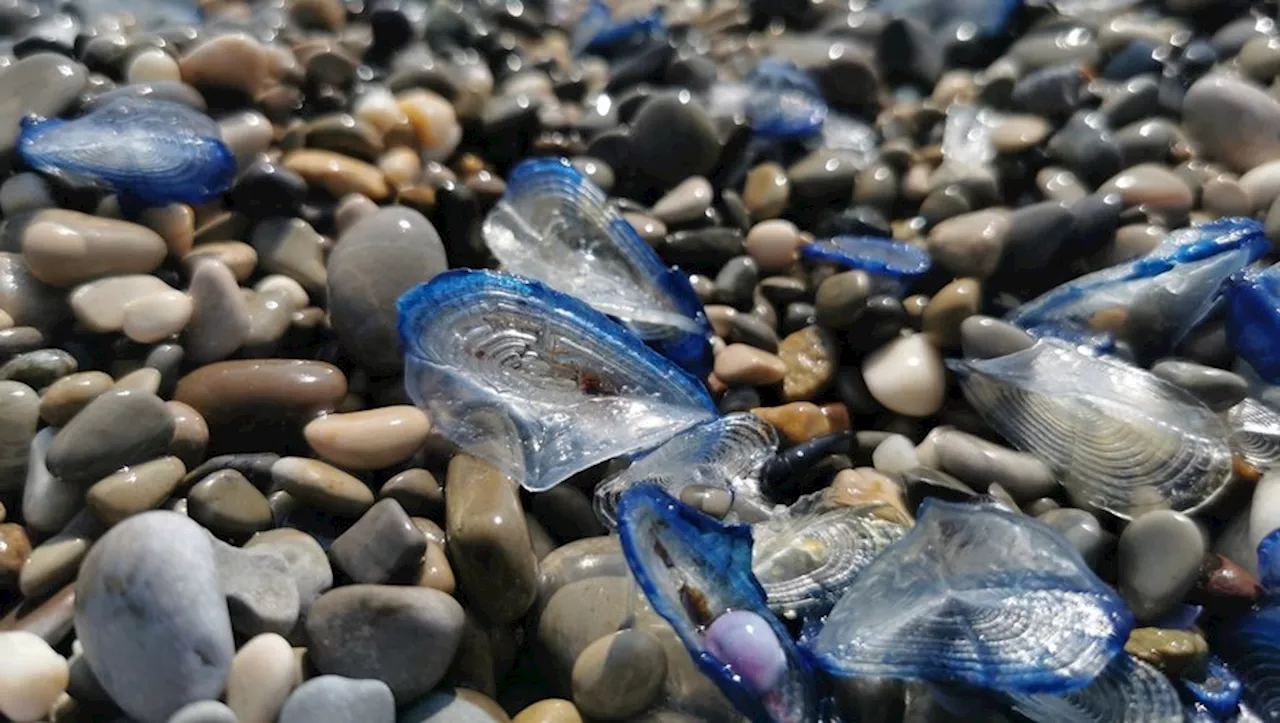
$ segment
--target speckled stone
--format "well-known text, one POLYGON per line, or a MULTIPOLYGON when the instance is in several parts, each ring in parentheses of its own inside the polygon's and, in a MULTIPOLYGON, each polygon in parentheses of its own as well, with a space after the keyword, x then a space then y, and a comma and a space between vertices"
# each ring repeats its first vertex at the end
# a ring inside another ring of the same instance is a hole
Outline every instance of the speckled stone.
POLYGON ((835 338, 829 333, 817 326, 808 326, 787 336, 779 343, 778 356, 786 368, 783 380, 783 399, 788 402, 814 399, 828 387, 834 378, 839 362, 839 347, 835 338))

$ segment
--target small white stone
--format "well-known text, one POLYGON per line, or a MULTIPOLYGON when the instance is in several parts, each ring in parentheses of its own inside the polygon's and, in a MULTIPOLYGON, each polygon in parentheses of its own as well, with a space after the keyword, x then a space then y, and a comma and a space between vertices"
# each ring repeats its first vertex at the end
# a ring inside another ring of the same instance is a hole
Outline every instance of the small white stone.
POLYGON ((55 702, 66 690, 69 679, 69 667, 67 661, 38 636, 25 630, 0 633, 0 712, 17 723, 40 720, 45 717, 55 702))
POLYGON ((168 290, 134 299, 123 307, 122 327, 126 336, 132 340, 142 344, 156 343, 182 331, 190 321, 193 311, 193 303, 190 297, 182 291, 168 290))
POLYGON ((889 342, 866 357, 862 368, 864 380, 871 395, 889 410, 909 417, 927 417, 939 411, 945 398, 945 368, 938 350, 922 334, 913 334, 889 342))
POLYGON ((177 61, 165 51, 158 48, 149 48, 139 52, 130 59, 125 74, 127 82, 131 84, 162 82, 174 82, 182 80, 177 61))
POLYGON ((310 301, 309 297, 305 289, 295 280, 290 277, 280 274, 273 274, 265 277, 254 286, 254 290, 261 294, 276 294, 284 298, 295 311, 307 307, 310 301))
POLYGON ((875 469, 880 472, 888 474, 900 474, 921 465, 914 444, 904 436, 895 434, 887 437, 877 446, 872 455, 872 462, 875 469))
POLYGON ((299 684, 298 669, 292 648, 284 638, 274 633, 264 633, 253 638, 243 645, 232 660, 226 688, 226 701, 241 723, 273 723, 292 690, 299 684))

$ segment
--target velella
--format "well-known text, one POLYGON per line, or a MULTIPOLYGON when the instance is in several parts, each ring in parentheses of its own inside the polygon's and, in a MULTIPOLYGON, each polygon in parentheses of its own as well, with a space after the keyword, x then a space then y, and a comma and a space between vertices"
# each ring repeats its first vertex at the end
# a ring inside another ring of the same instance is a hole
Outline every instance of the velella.
POLYGON ((1207 711, 1217 719, 1228 719, 1235 715, 1238 711, 1243 689, 1239 678, 1232 672, 1221 658, 1215 655, 1210 655, 1207 661, 1206 672, 1203 680, 1181 679, 1179 684, 1196 704, 1207 711))
POLYGON ((816 241, 801 247, 801 257, 809 260, 824 261, 856 269, 906 285, 927 273, 931 266, 930 256, 925 249, 906 243, 878 237, 844 235, 816 241))
POLYGON ((925 680, 1016 693, 1064 693, 1088 685, 1120 652, 1134 621, 1121 597, 1092 573, 1073 546, 1049 527, 1030 518, 988 506, 961 504, 929 499, 921 506, 915 527, 864 567, 828 616, 824 626, 807 646, 822 667, 834 675, 925 680))
POLYGON ((615 18, 609 3, 602 0, 591 0, 574 28, 572 38, 572 45, 575 55, 606 52, 616 47, 648 37, 659 36, 665 33, 661 7, 655 7, 647 13, 627 17, 615 18))
POLYGON ((1134 260, 1084 275, 1057 287, 1012 311, 1006 319, 1039 336, 1052 336, 1075 342, 1083 335, 1101 335, 1124 340, 1142 360, 1167 354, 1193 327, 1205 318, 1221 297, 1228 279, 1261 256, 1270 247, 1260 223, 1249 218, 1219 220, 1174 231, 1149 253, 1134 260))
POLYGON ((492 463, 529 490, 549 489, 573 474, 604 460, 653 448, 679 432, 716 416, 715 405, 703 385, 612 320, 575 298, 534 281, 490 271, 453 270, 409 290, 398 300, 400 337, 406 350, 405 387, 411 398, 429 413, 435 428, 459 447, 492 463))
POLYGON ((1021 4, 1021 0, 879 0, 876 4, 881 11, 899 17, 911 18, 919 21, 936 33, 944 33, 950 36, 951 32, 963 25, 970 25, 981 35, 993 35, 1002 31, 1015 11, 1021 4))
POLYGON ((828 113, 828 107, 821 91, 812 77, 793 63, 773 58, 765 58, 759 62, 746 79, 747 91, 744 104, 744 109, 756 134, 767 138, 782 139, 802 139, 820 132, 828 113))
POLYGON ((1012 708, 1036 723, 1180 723, 1184 720, 1182 706, 1176 690, 1164 674, 1150 664, 1127 654, 1121 654, 1096 678, 1080 689, 1057 694, 1010 694, 1012 708))
POLYGON ((748 526, 726 526, 671 497, 657 486, 643 485, 627 490, 618 504, 618 527, 623 551, 634 577, 655 611, 673 627, 701 671, 717 686, 742 714, 755 723, 818 721, 819 700, 812 668, 766 604, 765 594, 751 572, 752 534, 748 526))
POLYGON ((1226 622, 1218 627, 1212 636, 1212 648, 1238 675, 1243 686, 1243 700, 1264 720, 1270 721, 1280 719, 1280 606, 1268 604, 1257 610, 1226 622))
POLYGON ((710 324, 685 272, 666 266, 624 218, 608 202, 607 196, 564 159, 534 159, 522 163, 510 173, 506 193, 484 220, 481 232, 490 250, 509 272, 538 280, 558 290, 576 296, 602 312, 623 321, 644 340, 694 374, 704 378, 710 370, 710 324))
POLYGON ((1263 470, 1271 468, 1280 462, 1280 414, 1270 407, 1251 397, 1247 397, 1224 413, 1230 432, 1230 441, 1232 449, 1238 453, 1250 464, 1263 470))
POLYGON ((630 466, 600 483, 595 490, 594 504, 597 515, 604 524, 615 527, 618 501, 627 490, 639 484, 656 484, 678 499, 681 490, 694 484, 724 489, 741 503, 753 505, 764 511, 771 506, 761 493, 759 482, 761 470, 777 449, 778 437, 772 426, 756 415, 745 413, 734 413, 695 426, 680 433, 665 443, 634 461, 630 466))
POLYGON ((149 205, 163 205, 174 202, 201 203, 217 197, 230 187, 236 171, 235 157, 221 139, 218 125, 209 116, 177 103, 141 97, 124 96, 73 120, 29 118, 23 120, 18 147, 22 157, 32 168, 76 185, 84 185, 113 190, 126 202, 137 200, 149 205))
POLYGON ((854 507, 839 505, 771 519, 754 525, 753 572, 765 590, 769 606, 775 613, 788 619, 825 614, 840 598, 860 572, 878 555, 903 536, 910 527, 909 520, 895 519, 883 505, 863 505, 854 507))
POLYGON ((1271 384, 1280 383, 1280 299, 1280 264, 1263 269, 1247 269, 1232 278, 1226 293, 1228 306, 1227 321, 1228 340, 1231 346, 1252 368, 1262 379, 1271 384))
POLYGON ((948 361, 948 366, 957 373, 964 396, 997 432, 1016 447, 1045 461, 1077 505, 1107 510, 1125 519, 1153 509, 1169 508, 1179 511, 1194 511, 1215 498, 1232 477, 1233 461, 1225 421, 1188 393, 1145 370, 1108 358, 1090 356, 1056 339, 1041 339, 1030 348, 1000 357, 948 361))

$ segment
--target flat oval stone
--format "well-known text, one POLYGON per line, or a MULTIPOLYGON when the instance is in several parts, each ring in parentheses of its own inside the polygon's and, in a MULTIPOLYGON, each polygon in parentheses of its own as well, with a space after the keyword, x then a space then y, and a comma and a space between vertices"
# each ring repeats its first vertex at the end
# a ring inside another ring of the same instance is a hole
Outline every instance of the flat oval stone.
POLYGON ((19 590, 28 598, 39 598, 54 592, 64 585, 75 580, 77 571, 94 541, 103 531, 103 526, 92 514, 85 510, 78 514, 55 536, 46 540, 33 549, 22 569, 19 578, 19 590))
POLYGON ((1052 494, 1058 486, 1052 471, 1039 459, 1032 455, 1007 448, 961 431, 951 430, 935 436, 934 446, 940 468, 981 490, 988 484, 998 484, 1010 493, 1016 501, 1027 501, 1052 494))
POLYGON ((1234 171, 1242 173, 1266 162, 1280 159, 1280 138, 1276 137, 1274 130, 1280 122, 1280 104, 1257 85, 1224 74, 1214 73, 1203 77, 1191 86, 1184 97, 1182 123, 1206 157, 1224 163, 1234 171))
POLYGON ((235 652, 230 623, 220 587, 208 538, 199 525, 176 513, 156 511, 140 514, 116 526, 94 545, 85 561, 76 585, 75 625, 86 659, 106 692, 130 716, 144 723, 164 723, 175 711, 194 701, 219 697, 235 652))
POLYGON ((1248 395, 1248 382, 1238 375, 1228 371, 1187 361, 1177 360, 1164 360, 1152 366, 1151 372, 1191 393, 1216 412, 1226 411, 1240 402, 1248 395))
POLYGON ((185 466, 177 457, 170 456, 131 466, 109 475, 94 484, 86 493, 86 502, 98 517, 109 525, 114 525, 133 515, 158 507, 176 488, 186 471, 185 466))
POLYGON ((940 355, 923 334, 912 334, 892 341, 868 355, 862 365, 864 381, 872 396, 889 410, 912 417, 925 417, 936 413, 941 407, 945 397, 946 385, 946 371, 940 355))
POLYGON ((12 244, 21 249, 24 260, 33 277, 53 286, 67 287, 102 276, 118 274, 145 274, 154 270, 164 261, 167 251, 163 238, 147 227, 122 220, 93 216, 65 209, 47 209, 10 220, 4 231, 4 245, 12 244))
POLYGON ((360 480, 335 467, 318 460, 298 457, 283 457, 271 466, 272 480, 284 490, 299 500, 336 515, 349 518, 359 517, 374 504, 374 496, 371 490, 360 480))
POLYGON ((960 337, 963 354, 967 357, 979 359, 987 359, 1002 356, 1029 348, 1035 343, 1034 337, 1016 326, 1007 322, 987 316, 975 315, 964 320, 960 326, 960 337))
POLYGON ((223 263, 214 259, 204 259, 194 270, 188 290, 192 305, 192 312, 186 327, 186 341, 184 347, 190 360, 198 364, 221 360, 232 354, 244 344, 250 331, 249 308, 232 271, 223 263))
POLYGON ((240 723, 274 723, 284 703, 298 683, 298 667, 293 650, 288 641, 275 633, 266 633, 252 638, 239 649, 232 660, 226 686, 226 701, 240 723))
POLYGON ((351 193, 358 193, 376 201, 384 200, 390 194, 390 187, 382 173, 377 167, 354 158, 330 151, 314 149, 303 149, 290 152, 283 159, 284 167, 305 179, 310 186, 324 189, 336 199, 351 193))
POLYGON ((1092 567, 1096 565, 1115 539, 1103 530, 1097 518, 1087 511, 1073 508, 1061 508, 1049 510, 1036 516, 1038 519, 1054 528, 1065 538, 1075 546, 1087 564, 1092 567))
MULTIPOLYGON (((36 389, 44 388, 62 377, 75 372, 78 368, 78 363, 72 355, 62 349, 52 348, 44 348, 17 354, 0 366, 0 380, 6 380, 22 382, 36 389)), ((7 334, 19 329, 0 331, 0 338, 7 334)))
POLYGON ((277 719, 278 723, 347 723, 354 721, 373 723, 395 723, 395 699, 387 685, 380 680, 348 678, 336 675, 321 675, 307 681, 294 690, 286 701, 277 719))
POLYGON ((100 479, 127 465, 148 461, 164 454, 174 431, 174 420, 165 404, 153 394, 138 391, 114 390, 98 396, 56 434, 50 446, 46 463, 50 472, 67 480, 78 480, 87 483, 100 479), (121 420, 129 420, 129 424, 121 424, 121 420))
POLYGON ((728 384, 769 385, 781 382, 786 374, 786 366, 778 356, 745 344, 732 344, 715 356, 715 375, 728 384))
POLYGON ((198 88, 225 88, 238 90, 254 96, 272 76, 268 51, 261 43, 244 33, 228 33, 214 37, 187 50, 179 60, 179 68, 183 81, 198 88))
POLYGON ((194 308, 191 297, 180 291, 169 289, 137 297, 127 302, 121 310, 121 329, 129 339, 142 344, 152 344, 162 341, 183 331, 192 317, 194 308))
POLYGON ((606 720, 626 719, 641 712, 651 704, 661 690, 666 673, 666 655, 659 642, 640 630, 631 629, 617 632, 594 641, 580 654, 574 664, 571 676, 574 703, 585 715, 606 720))
POLYGON ((469 455, 459 454, 450 461, 446 476, 446 532, 450 556, 454 564, 454 572, 472 604, 490 621, 500 624, 513 622, 523 616, 536 598, 538 587, 537 557, 532 548, 516 484, 489 464, 469 455))
POLYGON ((38 636, 26 631, 0 631, 0 713, 14 721, 41 721, 53 707, 55 702, 66 690, 69 680, 69 669, 67 661, 38 636))
POLYGON ((1185 181, 1171 170, 1158 164, 1146 163, 1126 169, 1109 180, 1098 189, 1098 193, 1120 195, 1125 207, 1138 207, 1146 211, 1150 218, 1160 223, 1176 224, 1184 220, 1196 201, 1194 192, 1185 181))
POLYGON ((155 276, 139 274, 131 274, 100 279, 77 286, 69 296, 69 302, 77 320, 90 331, 102 333, 119 331, 123 328, 125 307, 135 300, 158 293, 174 291, 170 286, 155 276))
POLYGON ((309 418, 318 413, 336 408, 347 393, 347 379, 338 368, 323 362, 307 360, 277 359, 239 360, 214 363, 199 368, 179 380, 173 398, 195 408, 212 426, 250 418, 309 418))
POLYGON ((109 374, 98 371, 72 373, 56 381, 44 390, 40 403, 40 417, 52 426, 59 427, 64 425, 91 401, 112 388, 114 381, 109 374))
POLYGON ((241 542, 248 539, 255 533, 270 528, 272 523, 272 511, 265 496, 238 471, 226 468, 209 475, 192 487, 187 496, 188 515, 220 538, 233 542, 241 542))
POLYGON ((328 261, 328 288, 331 322, 335 333, 347 351, 375 371, 399 372, 403 364, 401 345, 396 329, 397 316, 396 301, 409 288, 427 281, 448 268, 443 245, 433 225, 418 212, 402 207, 387 207, 357 221, 342 234, 328 261))
POLYGON ((0 71, 0 97, 5 98, 4 112, 0 117, 0 154, 6 170, 15 150, 21 118, 30 113, 45 117, 55 117, 72 104, 84 89, 88 80, 88 70, 82 65, 59 53, 39 52, 23 58, 0 71))
POLYGON ((1195 522, 1182 513, 1169 510, 1157 510, 1143 515, 1132 521, 1120 536, 1117 567, 1118 588, 1139 620, 1149 620, 1158 616, 1180 601, 1194 583, 1206 548, 1205 540, 1195 522))
POLYGON ((182 257, 182 264, 192 271, 202 261, 210 258, 219 260, 231 270, 237 282, 244 282, 253 274, 258 262, 258 256, 256 250, 248 244, 238 241, 212 241, 197 245, 182 257))
POLYGON ((320 417, 307 424, 303 431, 309 444, 321 456, 345 468, 359 470, 385 468, 406 460, 423 445, 430 430, 430 424, 425 414, 415 406, 397 405, 343 414, 333 414, 320 417))
POLYGON ((311 644, 308 652, 318 671, 356 678, 372 678, 386 683, 398 701, 412 701, 429 691, 442 679, 458 647, 465 616, 461 606, 451 597, 437 590, 394 586, 357 584, 338 588, 325 594, 311 608, 306 619, 306 630, 311 644))
POLYGON ((20 493, 27 474, 28 453, 37 431, 40 398, 31 387, 19 381, 0 381, 0 499, 10 500, 20 493))

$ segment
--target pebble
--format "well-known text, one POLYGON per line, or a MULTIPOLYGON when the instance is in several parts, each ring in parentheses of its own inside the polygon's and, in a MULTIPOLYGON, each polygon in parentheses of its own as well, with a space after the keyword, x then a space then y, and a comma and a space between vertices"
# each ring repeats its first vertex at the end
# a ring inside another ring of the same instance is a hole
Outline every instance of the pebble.
POLYGON ((781 382, 787 373, 787 366, 778 356, 745 344, 731 344, 716 356, 714 371, 717 377, 729 384, 771 385, 781 382))
POLYGON ((546 699, 537 702, 523 709, 512 719, 512 723, 584 723, 582 716, 575 706, 569 701, 561 699, 546 699))
POLYGON ((801 240, 798 228, 790 221, 775 219, 756 223, 747 234, 745 240, 745 250, 757 263, 761 271, 768 273, 784 272, 794 265, 801 240))
POLYGON ((1202 559, 1206 551, 1204 538, 1194 521, 1182 513, 1166 510, 1156 510, 1142 515, 1129 524, 1119 538, 1118 563, 1119 590, 1139 620, 1153 619, 1179 602, 1194 583, 1202 559))
POLYGON ((906 504, 902 486, 889 477, 869 468, 844 469, 837 473, 828 492, 828 499, 837 504, 854 507, 866 504, 882 504, 890 508, 890 517, 899 521, 910 519, 906 504))
POLYGON ((16 723, 43 720, 60 696, 64 694, 69 681, 69 670, 67 661, 38 636, 26 631, 0 632, 0 713, 16 723))
POLYGON ((1249 391, 1247 381, 1238 375, 1224 370, 1202 365, 1193 362, 1174 359, 1161 361, 1151 367, 1152 373, 1189 392, 1215 412, 1223 412, 1244 400, 1249 391))
POLYGON ((981 305, 981 284, 976 279, 962 278, 951 281, 931 297, 921 316, 921 330, 938 346, 943 349, 951 349, 960 345, 960 327, 964 320, 979 313, 981 305))
POLYGON ((85 511, 76 516, 55 536, 46 540, 33 549, 22 568, 19 577, 19 590, 28 598, 41 598, 76 578, 76 573, 94 541, 102 532, 102 525, 89 513, 85 511))
POLYGON ((866 357, 862 365, 863 377, 869 391, 876 400, 893 412, 914 417, 926 417, 936 413, 942 407, 946 389, 946 371, 940 355, 923 334, 912 334, 890 342, 866 357))
POLYGON ((1056 530, 1065 538, 1074 545, 1087 564, 1094 567, 1100 562, 1105 552, 1109 550, 1113 538, 1103 530, 1097 518, 1088 511, 1074 508, 1060 508, 1049 510, 1037 515, 1038 519, 1056 530))
POLYGON ((20 245, 27 268, 36 279, 56 287, 69 287, 97 277, 118 274, 144 274, 153 271, 164 260, 166 248, 162 238, 146 227, 120 220, 94 216, 62 209, 46 209, 9 223, 18 225, 16 230, 6 229, 6 235, 14 233, 13 243, 20 245))
POLYGON ((87 483, 100 479, 125 466, 150 460, 163 455, 172 437, 175 426, 173 417, 162 401, 154 394, 139 391, 114 390, 98 395, 53 436, 45 463, 51 473, 66 480, 80 480, 87 483), (122 419, 130 420, 128 424, 119 424, 122 419))
POLYGON ((375 166, 352 157, 326 150, 312 149, 290 151, 282 160, 284 167, 302 177, 312 187, 323 189, 333 197, 338 198, 356 192, 375 201, 385 200, 390 194, 390 187, 381 171, 375 166))
POLYGON ((446 511, 445 528, 449 555, 460 586, 477 611, 494 624, 513 623, 527 612, 536 597, 538 588, 538 566, 515 483, 488 463, 465 454, 459 454, 450 461, 446 475, 445 488, 446 511))
POLYGON ((289 577, 288 563, 283 557, 270 550, 260 548, 250 549, 234 547, 211 537, 222 592, 226 598, 233 630, 242 637, 250 637, 267 632, 287 634, 294 629, 300 615, 300 595, 295 585, 281 584, 281 580, 289 577))
POLYGON ((666 673, 666 657, 660 643, 645 632, 633 629, 620 631, 596 640, 586 647, 574 663, 571 676, 574 705, 587 716, 602 720, 626 720, 646 709, 660 692, 666 673))
POLYGON ((169 289, 138 296, 125 303, 121 309, 120 327, 128 338, 142 344, 150 344, 162 341, 183 331, 193 316, 194 305, 191 297, 180 291, 169 289))
POLYGON ((310 534, 290 528, 278 528, 258 533, 245 545, 245 549, 257 549, 273 553, 284 559, 287 565, 287 574, 293 581, 298 592, 301 609, 304 614, 316 600, 333 586, 334 580, 332 569, 325 551, 310 534))
POLYGON ((921 462, 916 452, 915 445, 907 438, 898 434, 888 434, 875 448, 872 454, 872 463, 876 471, 886 474, 902 474, 920 465, 921 462))
POLYGON ((0 154, 6 161, 6 168, 13 155, 18 137, 20 120, 29 113, 49 118, 56 116, 71 105, 85 88, 88 81, 88 70, 82 65, 59 53, 37 52, 10 64, 0 71, 0 97, 8 99, 0 123, 0 154))
POLYGON ((309 419, 319 413, 335 409, 347 393, 347 379, 338 368, 324 362, 298 359, 263 359, 259 360, 236 360, 209 364, 196 369, 179 380, 173 398, 196 409, 209 424, 215 426, 250 418, 296 418, 309 419))
POLYGON ((357 221, 344 231, 328 260, 328 294, 331 325, 346 350, 371 369, 382 372, 399 372, 403 362, 396 326, 397 314, 395 303, 401 294, 416 284, 427 281, 447 268, 448 264, 440 237, 431 222, 416 211, 400 207, 387 207, 357 221))
POLYGON ((213 259, 205 259, 194 269, 188 291, 191 299, 192 311, 186 327, 187 334, 184 347, 190 360, 197 363, 207 363, 228 357, 243 345, 250 331, 250 319, 249 308, 231 270, 223 262, 213 259))
POLYGON ((408 710, 403 711, 397 719, 397 723, 490 723, 510 723, 510 719, 505 712, 496 702, 479 692, 463 688, 457 688, 452 690, 436 692, 408 710))
POLYGON ((1009 449, 964 432, 952 430, 936 436, 934 444, 939 465, 942 470, 954 475, 977 489, 982 489, 988 484, 998 484, 1021 502, 1052 494, 1057 488, 1057 482, 1051 470, 1039 459, 1029 454, 1009 449))
POLYGON ((338 588, 323 595, 310 609, 305 624, 310 643, 309 656, 319 672, 358 678, 372 678, 386 683, 399 702, 411 702, 431 690, 443 677, 461 639, 464 611, 452 597, 433 589, 359 584, 338 588))
POLYGON ((298 457, 283 457, 271 466, 271 478, 282 489, 299 500, 341 517, 358 518, 374 505, 374 494, 361 480, 329 464, 313 459, 298 457))
POLYGON ((789 335, 780 342, 778 349, 778 357, 786 367, 783 379, 783 399, 788 402, 812 400, 824 392, 834 379, 839 363, 839 347, 835 338, 829 333, 817 326, 808 326, 789 335))
POLYGON ((719 139, 712 121, 700 104, 687 93, 663 93, 644 103, 631 124, 631 153, 640 170, 669 187, 692 176, 706 176, 713 170, 720 153, 719 139))
POLYGON ((1110 179, 1098 189, 1098 193, 1120 195, 1126 207, 1137 207, 1144 211, 1151 219, 1160 223, 1178 225, 1185 218, 1195 203, 1195 193, 1180 177, 1167 168, 1157 164, 1147 163, 1131 167, 1110 179))
POLYGON ((395 499, 409 515, 440 519, 444 506, 443 490, 437 479, 430 471, 419 468, 410 468, 391 477, 379 490, 379 497, 395 499))
POLYGON ((185 466, 177 457, 168 456, 128 467, 102 478, 88 489, 85 499, 89 508, 106 524, 114 525, 133 515, 156 508, 174 491, 186 472, 185 466))
POLYGON ((10 317, 15 325, 27 325, 39 328, 50 328, 70 314, 62 291, 47 285, 35 277, 21 254, 0 252, 0 309, 10 317))
POLYGON ((747 173, 742 196, 744 204, 754 219, 760 220, 777 218, 787 206, 790 193, 790 182, 783 167, 775 162, 765 162, 753 168, 747 173))
POLYGON ((703 216, 714 198, 714 190, 710 182, 702 176, 693 176, 683 181, 668 192, 655 203, 650 212, 653 217, 670 226, 694 221, 703 216))
POLYGON ((243 542, 257 532, 269 529, 272 524, 272 512, 266 497, 239 472, 232 469, 224 469, 210 474, 191 488, 187 495, 188 515, 220 538, 232 542, 243 542))
POLYGON ((257 252, 261 268, 269 273, 280 274, 296 281, 311 292, 321 291, 326 287, 328 279, 324 258, 325 240, 302 218, 278 218, 265 219, 253 229, 252 246, 257 252))
POLYGON ((354 721, 373 723, 395 723, 395 699, 386 684, 378 680, 348 678, 336 675, 320 675, 305 682, 292 692, 280 712, 277 723, 347 723, 354 721))
POLYGON ((29 452, 37 429, 40 404, 39 395, 29 386, 18 381, 0 380, 0 436, 0 500, 10 500, 19 494, 26 478, 29 452))
MULTIPOLYGON (((461 140, 462 130, 457 118, 454 106, 438 94, 427 90, 414 90, 397 97, 399 109, 404 113, 414 130, 425 160, 430 161, 443 161, 453 153, 461 140)), ((375 196, 365 193, 371 198, 378 200, 375 196)))
POLYGON ((830 405, 822 407, 810 402, 794 402, 774 407, 757 407, 749 411, 766 420, 788 441, 794 443, 803 443, 835 432, 847 430, 849 426, 847 412, 842 413, 832 408, 839 405, 830 405))
POLYGON ((32 549, 30 540, 23 526, 15 523, 6 523, 0 522, 0 590, 12 590, 17 588, 21 570, 27 561, 32 549))
POLYGON ((384 499, 373 505, 363 516, 332 543, 329 553, 335 565, 355 582, 377 584, 389 582, 397 573, 422 561, 428 543, 422 532, 415 526, 399 503, 392 499, 384 499))
POLYGON ((1209 647, 1204 637, 1195 632, 1187 630, 1171 630, 1147 627, 1140 627, 1132 630, 1124 648, 1125 652, 1151 664, 1173 679, 1188 677, 1195 679, 1203 676, 1209 656, 1209 647))
POLYGON ((360 470, 385 468, 406 460, 423 445, 430 430, 430 424, 425 414, 415 407, 405 404, 357 412, 326 415, 307 424, 303 431, 308 443, 320 456, 348 469, 360 470))
POLYGON ((1034 345, 1035 339, 1025 331, 1007 322, 986 316, 976 315, 964 320, 960 326, 960 335, 962 351, 966 357, 981 359, 995 358, 1027 349, 1034 345))
POLYGON ((209 429, 205 420, 199 413, 188 405, 177 401, 170 401, 165 403, 174 419, 175 429, 173 436, 169 443, 168 452, 177 457, 189 468, 195 467, 204 457, 209 438, 209 429))
POLYGON ((130 716, 144 723, 163 723, 180 708, 193 701, 216 698, 222 691, 234 652, 230 622, 220 589, 212 551, 205 532, 195 523, 173 512, 157 511, 137 515, 116 526, 94 545, 84 562, 76 584, 75 627, 86 658, 107 694, 130 716))
POLYGON ((274 723, 286 700, 300 681, 292 647, 284 638, 273 633, 264 633, 249 640, 236 653, 231 663, 226 685, 226 701, 240 723, 274 723))
POLYGON ((1254 84, 1222 74, 1210 74, 1194 83, 1188 90, 1182 104, 1182 124, 1208 159, 1222 162, 1236 172, 1244 173, 1266 162, 1280 160, 1280 140, 1272 131, 1280 121, 1280 103, 1254 84), (1232 119, 1229 123, 1223 122, 1224 118, 1232 119))
POLYGON ((235 713, 224 703, 214 700, 204 700, 191 703, 178 710, 168 719, 168 723, 239 723, 235 713))
POLYGON ((270 76, 270 60, 267 49, 248 35, 237 33, 230 33, 214 37, 187 50, 179 59, 179 70, 183 81, 198 88, 225 88, 237 90, 252 96, 256 95, 270 76))
POLYGON ((871 291, 871 279, 864 271, 854 270, 839 273, 831 276, 821 282, 817 289, 814 302, 816 322, 822 327, 835 330, 846 330, 852 327, 854 323, 862 314, 871 291))
POLYGON ((90 331, 101 333, 120 331, 123 327, 125 307, 134 301, 150 295, 173 290, 168 285, 154 276, 134 274, 110 277, 89 282, 76 287, 68 297, 71 308, 78 322, 90 331))
POLYGON ((927 242, 928 249, 934 261, 956 276, 986 279, 995 271, 1001 260, 1012 226, 1009 212, 1004 209, 986 209, 959 215, 941 222, 930 231, 927 242))

